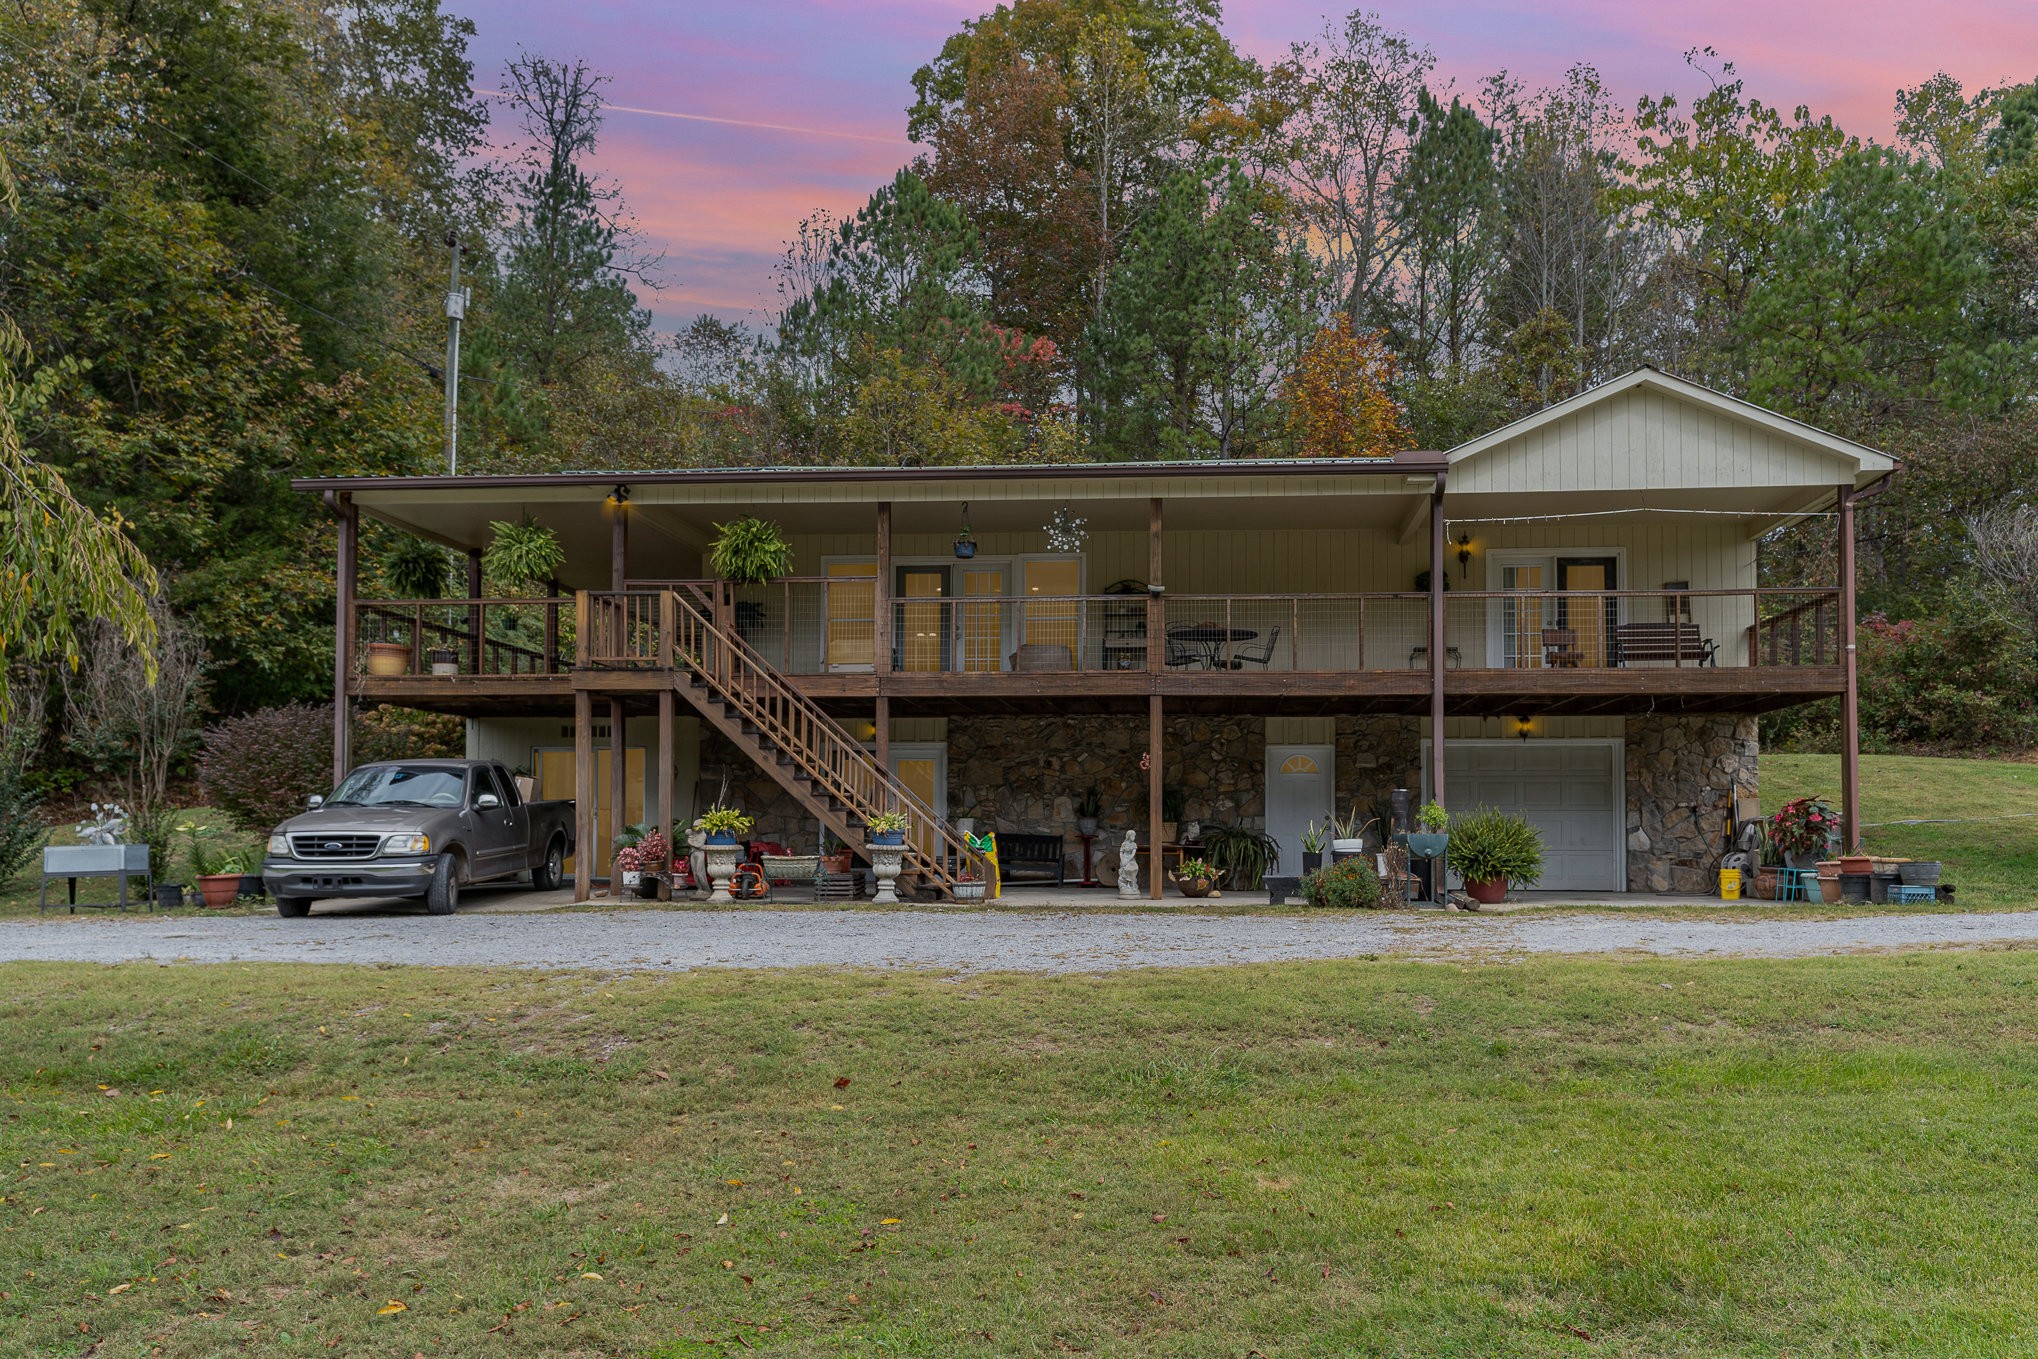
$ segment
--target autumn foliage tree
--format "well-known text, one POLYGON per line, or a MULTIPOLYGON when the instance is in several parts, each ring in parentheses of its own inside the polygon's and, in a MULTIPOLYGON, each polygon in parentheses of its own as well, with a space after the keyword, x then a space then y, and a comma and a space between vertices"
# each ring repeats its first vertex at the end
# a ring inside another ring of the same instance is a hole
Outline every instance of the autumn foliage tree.
POLYGON ((1348 314, 1341 313, 1317 332, 1286 382, 1290 430, 1297 455, 1316 458, 1388 456, 1412 443, 1402 405, 1389 392, 1397 378, 1397 362, 1379 330, 1362 335, 1353 332, 1348 314))

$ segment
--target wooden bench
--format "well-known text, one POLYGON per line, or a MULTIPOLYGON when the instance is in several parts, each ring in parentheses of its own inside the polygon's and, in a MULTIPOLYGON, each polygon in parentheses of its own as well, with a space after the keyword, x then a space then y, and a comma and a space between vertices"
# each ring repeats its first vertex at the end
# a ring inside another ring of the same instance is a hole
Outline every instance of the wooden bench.
POLYGON ((1058 886, 1065 885, 1066 864, 1064 839, 1060 835, 1008 833, 1001 831, 996 834, 1000 873, 1005 883, 1023 878, 1034 881, 1051 881, 1058 886))
POLYGON ((1703 637, 1696 623, 1662 621, 1619 623, 1614 629, 1612 664, 1624 666, 1640 662, 1670 662, 1679 666, 1688 662, 1701 666, 1717 666, 1717 645, 1712 639, 1703 637))

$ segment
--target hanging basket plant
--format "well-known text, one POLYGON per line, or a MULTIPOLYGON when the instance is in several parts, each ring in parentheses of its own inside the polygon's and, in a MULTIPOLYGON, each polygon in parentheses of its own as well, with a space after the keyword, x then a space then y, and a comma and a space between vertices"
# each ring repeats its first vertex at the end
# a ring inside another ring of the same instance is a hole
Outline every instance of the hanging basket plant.
POLYGON ((793 548, 777 524, 754 516, 746 516, 728 523, 716 525, 717 535, 710 552, 710 566, 720 577, 741 584, 755 584, 791 574, 794 562, 793 548))
POLYGON ((537 523, 527 510, 517 523, 495 521, 490 524, 492 538, 482 557, 483 570, 494 580, 514 588, 540 588, 553 578, 566 557, 554 531, 537 523))
POLYGON ((381 559, 382 574, 393 596, 402 599, 440 599, 445 593, 449 571, 449 562, 445 548, 406 533, 381 559))

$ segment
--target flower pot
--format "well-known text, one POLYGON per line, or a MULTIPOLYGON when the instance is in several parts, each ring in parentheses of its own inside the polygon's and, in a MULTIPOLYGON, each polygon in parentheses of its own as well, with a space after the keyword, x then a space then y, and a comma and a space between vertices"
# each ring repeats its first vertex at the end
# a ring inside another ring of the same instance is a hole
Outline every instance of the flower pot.
POLYGON ((705 845, 715 847, 727 847, 736 845, 738 841, 734 833, 727 832, 711 832, 705 836, 705 845))
POLYGON ((846 849, 836 854, 821 856, 821 864, 824 870, 831 874, 847 874, 852 870, 854 862, 854 854, 846 849))
POLYGON ((954 556, 958 559, 966 560, 975 558, 977 551, 977 543, 971 538, 958 538, 954 545, 954 556))
POLYGON ((1790 851, 1785 854, 1785 865, 1793 869, 1802 870, 1814 869, 1818 862, 1818 851, 1814 850, 1790 851))
POLYGON ((1835 904, 1841 900, 1841 894, 1842 884, 1838 876, 1827 877, 1822 875, 1818 880, 1820 889, 1821 901, 1826 904, 1835 904))
POLYGON ((241 879, 241 874, 211 874, 197 876, 196 883, 204 904, 210 908, 221 908, 231 906, 237 898, 241 879))
POLYGON ((1870 875, 1866 873, 1843 872, 1839 879, 1839 884, 1841 900, 1849 902, 1861 902, 1868 899, 1869 891, 1870 875))
POLYGON ((1758 867, 1755 871, 1754 884, 1754 894, 1758 899, 1775 900, 1777 892, 1778 874, 1776 865, 1758 867))
POLYGON ((1410 854, 1418 858, 1433 859, 1445 853, 1448 846, 1448 833, 1415 832, 1407 835, 1407 844, 1410 854))
POLYGON ((985 896, 986 884, 981 881, 962 881, 954 884, 954 895, 958 902, 981 902, 985 896))
POLYGON ((887 832, 870 832, 868 841, 869 845, 886 847, 901 846, 904 842, 904 833, 897 831, 887 832))
POLYGON ((370 642, 367 646, 367 668, 370 676, 397 677, 407 674, 410 669, 411 648, 406 644, 382 642, 370 642))
POLYGON ((1843 855, 1840 860, 1841 873, 1847 875, 1868 875, 1872 870, 1873 860, 1868 855, 1843 855))
POLYGON ((1333 838, 1330 842, 1330 848, 1334 854, 1342 856, 1362 855, 1365 851, 1365 837, 1333 838))
POLYGON ((430 669, 432 675, 443 677, 456 676, 459 672, 458 662, 452 660, 440 661, 435 659, 431 662, 430 669))
POLYGON ((180 909, 184 904, 185 888, 180 884, 159 884, 155 885, 154 894, 155 903, 158 909, 180 909))
POLYGON ((1899 865, 1900 879, 1903 884, 1909 886, 1938 886, 1941 874, 1941 861, 1909 861, 1899 865))
POLYGON ((1317 871, 1322 867, 1323 856, 1321 852, 1302 851, 1302 869, 1304 874, 1317 871))
POLYGON ((1214 880, 1206 877, 1188 878, 1173 878, 1178 889, 1185 897, 1198 898, 1205 898, 1211 895, 1216 885, 1214 880))
POLYGON ((643 876, 641 870, 628 870, 620 873, 621 886, 624 890, 633 892, 640 886, 643 876))
POLYGON ((1473 899, 1483 904, 1499 904, 1505 900, 1508 884, 1506 878, 1496 878, 1464 882, 1464 889, 1473 899))
POLYGON ((265 896, 265 888, 260 874, 245 874, 240 877, 237 895, 241 897, 261 898, 265 896))
POLYGON ((1094 836, 1098 833, 1099 819, 1093 816, 1077 817, 1078 832, 1080 836, 1094 836))

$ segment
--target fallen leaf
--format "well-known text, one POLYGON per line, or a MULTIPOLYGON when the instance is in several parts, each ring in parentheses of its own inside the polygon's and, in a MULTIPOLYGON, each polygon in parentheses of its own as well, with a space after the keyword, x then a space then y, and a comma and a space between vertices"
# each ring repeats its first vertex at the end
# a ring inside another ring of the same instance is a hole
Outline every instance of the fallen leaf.
POLYGON ((717 1220, 715 1225, 720 1226, 727 1226, 730 1222, 730 1215, 724 1212, 717 1220))
POLYGON ((579 1276, 584 1280, 602 1280, 603 1276, 599 1273, 595 1272, 584 1272, 579 1276))
POLYGON ((376 1315, 391 1315, 404 1312, 409 1310, 406 1303, 395 1300, 391 1300, 377 1311, 376 1315))
POLYGON ((132 1287, 132 1283, 124 1283, 115 1286, 108 1291, 109 1297, 118 1295, 127 1291, 132 1287))
POLYGON ((148 1158, 152 1160, 170 1159, 171 1153, 154 1153, 148 1158))
POLYGON ((851 1083, 851 1078, 845 1076, 837 1078, 834 1082, 834 1089, 846 1089, 851 1083))
POLYGON ((734 1187, 743 1187, 744 1183, 741 1179, 731 1178, 725 1182, 734 1187))
POLYGON ((1151 1221, 1157 1224, 1166 1222, 1167 1218, 1166 1213, 1157 1212, 1151 1213, 1151 1221))
POLYGON ((733 1260, 725 1259, 721 1263, 721 1267, 725 1269, 734 1269, 734 1264, 733 1260))
POLYGON ((897 1218, 886 1218, 881 1220, 880 1225, 897 1225, 901 1224, 902 1220, 897 1218))
POLYGON ((650 1074, 658 1080, 669 1081, 671 1078, 668 1072, 658 1069, 653 1069, 650 1074))

